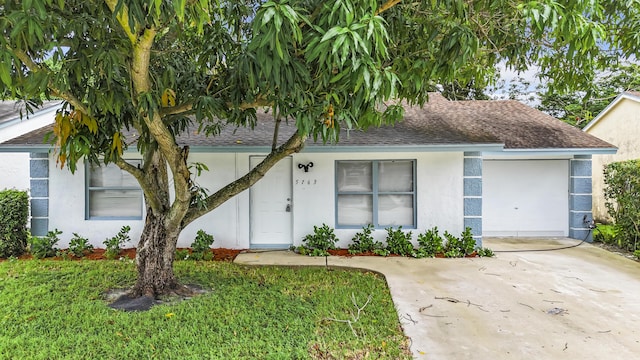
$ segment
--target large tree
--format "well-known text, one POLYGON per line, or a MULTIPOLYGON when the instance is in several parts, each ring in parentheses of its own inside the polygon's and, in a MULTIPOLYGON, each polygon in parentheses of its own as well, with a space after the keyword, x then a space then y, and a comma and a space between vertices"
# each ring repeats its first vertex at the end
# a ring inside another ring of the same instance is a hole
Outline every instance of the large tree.
POLYGON ((610 104, 622 91, 640 91, 640 65, 636 63, 614 63, 607 68, 599 72, 591 84, 577 92, 561 94, 542 86, 538 90, 540 103, 537 108, 581 129, 610 104))
POLYGON ((137 247, 137 282, 132 290, 135 295, 154 295, 181 290, 172 269, 178 234, 190 223, 254 184, 279 160, 302 149, 308 136, 336 142, 341 127, 366 128, 400 121, 404 113, 394 100, 405 100, 410 104, 422 104, 435 84, 473 84, 480 87, 492 79, 494 65, 501 61, 518 70, 536 64, 547 68, 557 87, 576 86, 589 77, 599 55, 598 42, 607 38, 603 9, 597 0, 568 2, 565 6, 550 0, 525 2, 516 0, 432 0, 428 1, 356 0, 5 0, 0 3, 0 94, 25 99, 61 98, 66 104, 56 117, 55 132, 58 163, 74 171, 81 158, 95 164, 113 163, 134 176, 143 190, 146 209, 145 226, 137 247), (254 126, 257 108, 269 107, 277 125, 281 119, 295 121, 298 131, 282 144, 274 143, 271 153, 246 175, 208 195, 193 186, 187 148, 178 147, 175 136, 194 126, 214 137, 223 126, 254 126), (131 165, 121 155, 134 140, 144 162, 140 168, 131 165), (135 139, 125 138, 126 129, 134 129, 140 135, 135 139))

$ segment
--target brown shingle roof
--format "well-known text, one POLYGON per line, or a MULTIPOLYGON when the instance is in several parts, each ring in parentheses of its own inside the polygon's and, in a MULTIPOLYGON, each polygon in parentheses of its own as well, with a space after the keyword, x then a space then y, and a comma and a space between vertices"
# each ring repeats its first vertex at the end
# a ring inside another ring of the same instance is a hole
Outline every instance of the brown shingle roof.
MULTIPOLYGON (((365 132, 357 130, 348 131, 343 128, 338 146, 404 146, 457 145, 471 145, 504 144, 505 149, 565 149, 614 148, 614 146, 539 111, 513 100, 495 101, 448 101, 438 94, 432 94, 428 103, 422 108, 405 106, 405 119, 395 125, 369 129, 365 132)), ((260 111, 258 115, 259 121, 254 129, 226 127, 219 136, 209 137, 193 132, 185 133, 177 139, 179 144, 200 147, 270 146, 273 134, 273 121, 271 115, 260 111)), ((5 142, 1 145, 41 145, 44 134, 52 130, 50 126, 5 142)), ((283 143, 295 130, 295 124, 282 122, 278 142, 283 143)), ((310 139, 307 143, 307 147, 323 146, 310 139)))

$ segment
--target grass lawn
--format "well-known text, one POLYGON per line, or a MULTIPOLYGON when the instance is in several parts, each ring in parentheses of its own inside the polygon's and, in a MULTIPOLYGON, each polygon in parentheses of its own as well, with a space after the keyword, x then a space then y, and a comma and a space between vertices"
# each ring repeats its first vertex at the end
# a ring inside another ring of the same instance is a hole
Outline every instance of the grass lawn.
POLYGON ((0 262, 0 359, 313 359, 410 358, 407 340, 402 333, 392 301, 384 279, 375 273, 317 268, 252 267, 222 262, 175 262, 176 274, 183 283, 200 284, 211 291, 207 294, 170 305, 159 305, 146 312, 128 313, 110 309, 102 296, 106 290, 131 286, 136 278, 132 261, 88 261, 19 260, 0 262), (351 300, 352 292, 361 307, 371 293, 373 297, 353 326, 356 336, 347 323, 327 319, 349 319, 357 310, 351 300))

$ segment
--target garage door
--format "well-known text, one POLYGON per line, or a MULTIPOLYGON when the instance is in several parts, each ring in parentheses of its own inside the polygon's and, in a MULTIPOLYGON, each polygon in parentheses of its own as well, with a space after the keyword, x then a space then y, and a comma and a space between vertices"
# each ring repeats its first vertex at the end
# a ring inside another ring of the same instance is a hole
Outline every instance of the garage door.
POLYGON ((483 236, 511 236, 516 237, 539 236, 568 236, 568 212, 569 162, 565 160, 519 160, 515 161, 499 160, 484 160, 483 165, 483 236))

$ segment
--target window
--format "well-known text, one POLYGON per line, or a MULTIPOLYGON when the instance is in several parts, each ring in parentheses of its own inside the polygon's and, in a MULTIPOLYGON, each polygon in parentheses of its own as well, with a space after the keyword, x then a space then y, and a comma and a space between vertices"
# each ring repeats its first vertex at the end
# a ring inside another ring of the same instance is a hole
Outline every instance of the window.
MULTIPOLYGON (((87 180, 86 215, 86 219, 142 219, 142 191, 137 181, 132 175, 113 164, 104 166, 88 165, 86 167, 87 180)), ((132 165, 137 166, 141 165, 141 160, 128 160, 132 165)))
POLYGON ((337 227, 351 227, 356 228, 371 224, 378 228, 393 226, 415 227, 416 218, 415 175, 415 160, 380 160, 378 161, 336 161, 337 227))

